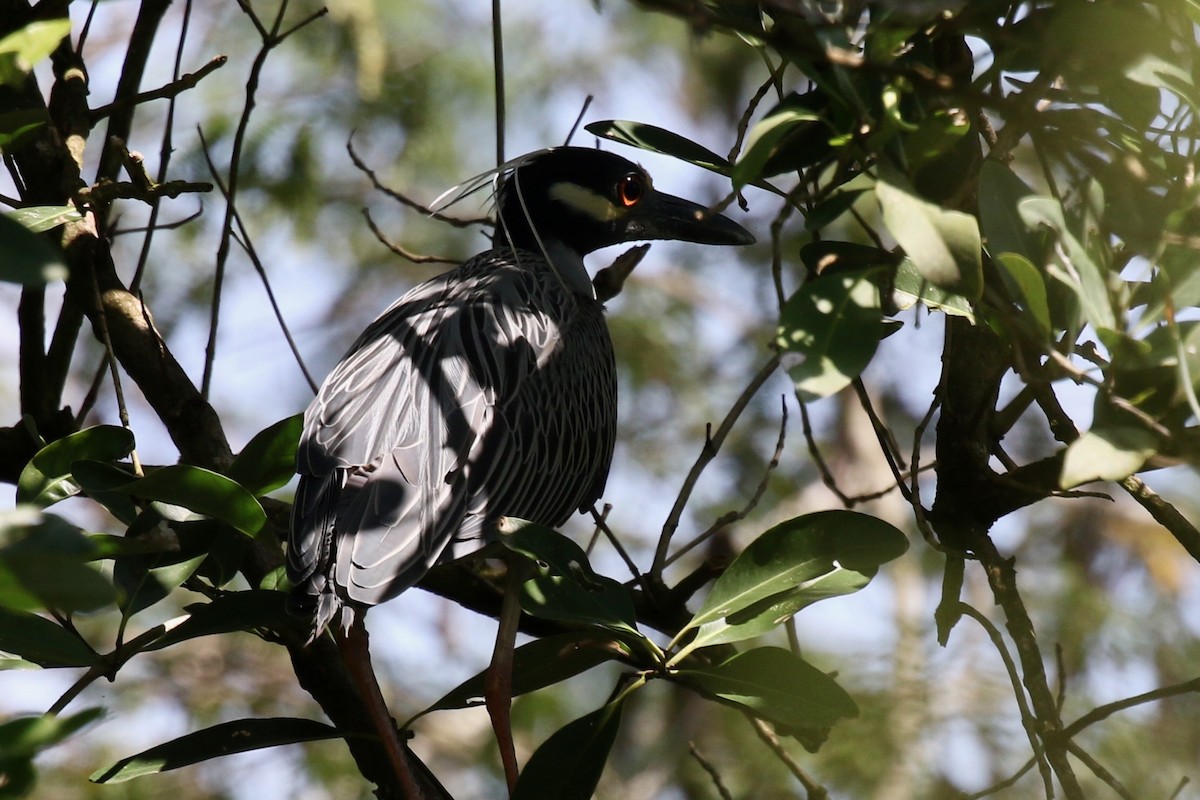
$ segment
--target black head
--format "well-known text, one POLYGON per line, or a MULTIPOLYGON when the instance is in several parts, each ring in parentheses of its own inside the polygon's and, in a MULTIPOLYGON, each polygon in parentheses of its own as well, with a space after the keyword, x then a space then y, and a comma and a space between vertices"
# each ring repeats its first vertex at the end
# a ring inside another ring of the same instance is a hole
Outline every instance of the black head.
POLYGON ((500 187, 498 198, 500 222, 497 227, 497 241, 537 252, 550 242, 560 243, 581 256, 603 247, 636 240, 667 239, 722 245, 744 245, 754 242, 754 237, 738 224, 719 214, 708 214, 704 206, 655 190, 648 174, 639 166, 613 153, 578 147, 557 147, 535 155, 515 168, 500 187))

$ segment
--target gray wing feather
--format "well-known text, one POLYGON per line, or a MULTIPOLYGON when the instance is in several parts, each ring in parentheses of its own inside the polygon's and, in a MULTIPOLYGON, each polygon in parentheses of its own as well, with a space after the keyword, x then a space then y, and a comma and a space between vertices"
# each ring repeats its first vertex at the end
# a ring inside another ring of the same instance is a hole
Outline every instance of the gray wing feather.
POLYGON ((307 412, 297 462, 301 479, 294 508, 287 567, 299 597, 319 600, 317 631, 324 627, 344 599, 369 606, 400 593, 442 558, 461 556, 480 546, 490 523, 502 513, 559 525, 576 505, 593 503, 602 490, 611 455, 615 412, 615 367, 599 306, 584 308, 584 329, 571 333, 580 316, 575 299, 528 271, 516 269, 486 254, 405 294, 367 329, 326 380, 307 412), (590 400, 588 380, 599 381, 595 409, 563 408, 563 401, 590 400), (595 453, 573 452, 589 437, 595 453))

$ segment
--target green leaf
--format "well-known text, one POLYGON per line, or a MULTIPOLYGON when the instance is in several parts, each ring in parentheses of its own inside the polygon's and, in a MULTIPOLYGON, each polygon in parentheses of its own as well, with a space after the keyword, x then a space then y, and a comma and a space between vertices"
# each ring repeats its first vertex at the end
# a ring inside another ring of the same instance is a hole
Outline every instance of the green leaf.
POLYGON ((256 535, 266 521, 265 513, 255 497, 238 483, 222 475, 202 468, 181 464, 162 467, 148 474, 144 478, 130 482, 118 489, 136 497, 173 504, 221 521, 250 536, 256 535))
POLYGON ((961 599, 965 572, 965 558, 947 553, 942 583, 941 596, 934 616, 939 646, 946 647, 952 630, 962 617, 962 603, 961 599))
POLYGON ((817 230, 831 224, 852 207, 859 198, 870 190, 863 188, 852 189, 844 188, 831 194, 805 215, 805 229, 809 231, 817 230))
MULTIPOLYGON (((564 633, 535 640, 515 649, 513 656, 513 697, 520 696, 562 682, 609 660, 630 658, 631 652, 627 645, 619 641, 598 637, 594 631, 583 630, 564 633)), ((473 707, 483 703, 486 670, 459 685, 417 716, 422 716, 432 711, 473 707)))
POLYGON ((846 273, 854 270, 869 269, 881 270, 893 266, 896 262, 890 253, 877 247, 836 240, 819 240, 806 243, 800 248, 800 258, 805 267, 814 275, 819 277, 835 273, 846 273))
POLYGON ((49 56, 63 39, 70 33, 71 25, 69 18, 33 22, 0 39, 0 85, 17 83, 38 63, 49 56))
POLYGON ((1041 273, 1032 263, 1023 256, 1013 252, 1002 252, 994 259, 1011 283, 1017 296, 1028 314, 1033 320, 1038 331, 1047 340, 1052 333, 1050 312, 1046 285, 1041 273))
POLYGON ((287 596, 283 592, 264 590, 246 590, 226 593, 209 602, 190 604, 184 608, 189 613, 186 618, 148 646, 146 650, 158 650, 187 640, 204 636, 251 630, 259 628, 278 631, 292 628, 299 632, 308 628, 308 622, 287 612, 286 607, 287 596))
POLYGON ((9 609, 0 605, 0 650, 17 656, 45 668, 74 667, 89 667, 99 664, 101 658, 76 634, 68 631, 53 621, 29 612, 9 609))
POLYGON ((786 650, 774 647, 762 647, 739 653, 720 665, 695 667, 677 671, 671 678, 719 702, 751 710, 756 715, 788 728, 805 729, 827 729, 841 719, 857 717, 858 709, 851 697, 828 675, 786 650))
POLYGON ((7 216, 0 214, 0 280, 30 286, 39 286, 54 281, 65 280, 68 274, 60 253, 50 246, 41 238, 7 216))
POLYGON ((597 786, 620 725, 621 705, 609 704, 568 724, 556 732, 537 749, 520 774, 510 800, 591 800, 597 786))
POLYGON ((1059 482, 1062 489, 1066 489, 1097 480, 1121 480, 1138 471, 1149 457, 1156 452, 1157 446, 1155 435, 1145 429, 1131 426, 1115 426, 1103 428, 1095 428, 1083 434, 1067 447, 1059 482))
MULTIPOLYGON (((728 160, 697 143, 671 131, 651 125, 627 120, 606 120, 591 123, 584 127, 587 131, 597 136, 652 152, 668 155, 724 176, 728 177, 733 169, 728 160)), ((763 181, 756 181, 752 184, 781 196, 785 193, 763 181)))
POLYGON ((1034 194, 1033 190, 1008 167, 989 159, 984 161, 981 168, 979 196, 980 224, 984 239, 984 246, 994 258, 1005 252, 1018 254, 1032 263, 1042 264, 1044 248, 1039 238, 1030 231, 1018 210, 1019 204, 1023 199, 1034 194))
POLYGON ((41 233, 70 222, 81 220, 82 216, 73 204, 62 206, 42 206, 21 208, 13 211, 5 212, 7 216, 16 221, 33 233, 41 233))
MULTIPOLYGON (((120 605, 127 614, 132 615, 157 603, 165 598, 194 574, 207 557, 207 552, 194 555, 176 551, 150 556, 125 558, 117 560, 113 574, 114 580, 124 593, 120 605)), ((136 538, 150 537, 156 539, 173 535, 169 524, 153 511, 146 511, 135 527, 130 528, 131 536, 138 527, 152 524, 142 520, 154 520, 154 529, 137 533, 136 538)))
POLYGON ((833 510, 804 515, 777 525, 752 541, 715 582, 701 607, 680 633, 699 628, 697 636, 674 660, 701 646, 742 640, 763 633, 765 621, 777 625, 802 608, 824 598, 857 591, 873 577, 878 566, 902 555, 908 547, 907 538, 891 524, 875 517, 851 511, 833 510))
POLYGON ((49 117, 47 111, 43 109, 20 109, 0 112, 0 150, 12 150, 22 145, 35 131, 48 122, 49 117))
POLYGON ((536 576, 522 586, 521 606, 526 612, 536 617, 579 625, 594 625, 618 632, 642 644, 647 644, 645 638, 636 628, 636 616, 629 590, 616 581, 598 574, 592 569, 582 548, 566 537, 544 526, 514 518, 506 518, 502 523, 499 539, 504 546, 532 560, 536 569, 536 576))
POLYGON ((122 490, 133 478, 130 465, 112 463, 105 461, 81 460, 71 464, 71 479, 93 500, 102 505, 119 520, 127 525, 132 524, 141 511, 131 497, 122 490))
POLYGON ((750 130, 744 148, 733 168, 731 176, 736 189, 753 183, 763 177, 764 168, 769 160, 776 155, 791 135, 821 120, 820 115, 810 110, 792 105, 780 105, 771 111, 750 130))
POLYGON ((668 155, 711 171, 728 176, 731 168, 728 160, 697 143, 671 131, 652 125, 626 120, 606 120, 590 123, 584 127, 587 131, 597 136, 652 152, 668 155))
POLYGON ((83 460, 116 461, 128 455, 134 448, 133 433, 124 427, 101 425, 82 430, 51 443, 39 451, 24 468, 18 480, 17 503, 30 503, 45 507, 79 493, 80 487, 71 474, 75 462, 83 460))
POLYGON ((976 302, 982 295, 983 283, 980 236, 977 221, 971 215, 941 207, 918 196, 903 176, 888 164, 880 164, 876 192, 883 214, 884 224, 924 277, 935 285, 976 302))
POLYGON ((282 745, 338 738, 342 735, 333 727, 313 720, 294 718, 270 718, 266 719, 246 719, 219 724, 184 736, 123 759, 104 769, 99 770, 90 776, 91 781, 99 784, 124 782, 140 776, 165 772, 227 755, 282 745))
POLYGON ((103 717, 106 712, 101 708, 90 708, 70 715, 62 716, 47 714, 19 717, 0 724, 0 758, 29 757, 68 738, 86 726, 103 717))
POLYGON ((883 333, 879 291, 874 279, 879 270, 860 270, 822 275, 804 284, 786 303, 782 311, 775 342, 781 353, 781 363, 795 382, 797 393, 802 401, 809 402, 838 392, 862 372, 873 357, 883 333))
POLYGON ((109 581, 87 562, 96 557, 93 545, 81 531, 60 518, 26 505, 0 514, 0 605, 21 609, 48 608, 67 612, 95 610, 114 602, 115 592, 109 581))
POLYGON ((906 309, 919 302, 931 308, 940 310, 950 315, 960 316, 974 322, 975 317, 971 302, 964 297, 947 291, 930 283, 917 269, 910 258, 905 258, 898 267, 892 283, 893 301, 898 309, 906 309))
POLYGON ((287 484, 295 473, 296 453, 300 436, 303 429, 303 415, 298 414, 275 423, 254 436, 226 471, 226 476, 238 483, 255 497, 260 497, 287 484))
POLYGON ((1030 197, 1021 201, 1018 206, 1021 217, 1030 228, 1045 226, 1055 233, 1061 245, 1055 262, 1047 267, 1047 273, 1071 289, 1077 296, 1086 319, 1098 330, 1115 330, 1117 325, 1108 289, 1106 274, 1091 257, 1082 243, 1068 227, 1060 202, 1050 197, 1030 197))

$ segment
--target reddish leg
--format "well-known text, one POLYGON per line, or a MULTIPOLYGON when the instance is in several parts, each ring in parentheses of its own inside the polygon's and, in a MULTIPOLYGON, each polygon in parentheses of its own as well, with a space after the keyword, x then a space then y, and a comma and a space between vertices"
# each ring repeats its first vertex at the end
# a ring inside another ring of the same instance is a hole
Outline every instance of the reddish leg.
POLYGON ((527 565, 525 558, 510 552, 507 556, 507 581, 498 622, 497 636, 492 658, 485 677, 484 686, 485 702, 495 734, 510 796, 514 789, 519 774, 512 734, 511 719, 513 652, 521 612, 519 598, 527 565))
POLYGON ((402 795, 405 800, 422 800, 423 796, 408 763, 406 754, 394 722, 387 707, 371 664, 369 649, 369 637, 363 621, 363 613, 355 613, 349 632, 344 635, 339 626, 335 630, 335 637, 351 677, 365 704, 372 723, 384 746, 394 771, 402 795))

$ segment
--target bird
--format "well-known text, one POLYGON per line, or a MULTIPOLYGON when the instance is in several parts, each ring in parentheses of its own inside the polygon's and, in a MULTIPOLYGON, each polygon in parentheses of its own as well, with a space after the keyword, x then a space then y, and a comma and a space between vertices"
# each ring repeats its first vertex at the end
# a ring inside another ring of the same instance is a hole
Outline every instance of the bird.
POLYGON ((559 528, 575 512, 588 510, 603 494, 613 456, 617 419, 617 369, 603 308, 584 264, 584 256, 606 246, 642 240, 671 239, 711 245, 747 245, 755 238, 739 224, 698 204, 657 190, 644 168, 616 154, 592 148, 564 146, 534 151, 496 169, 496 223, 491 248, 409 290, 368 326, 326 378, 306 412, 296 462, 298 476, 286 560, 293 608, 313 618, 310 641, 329 627, 341 643, 354 640, 366 610, 413 587, 433 566, 469 556, 496 538, 498 521, 509 516, 559 528))

